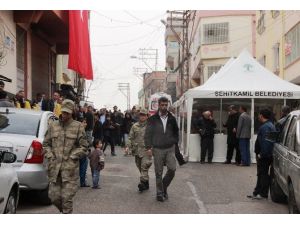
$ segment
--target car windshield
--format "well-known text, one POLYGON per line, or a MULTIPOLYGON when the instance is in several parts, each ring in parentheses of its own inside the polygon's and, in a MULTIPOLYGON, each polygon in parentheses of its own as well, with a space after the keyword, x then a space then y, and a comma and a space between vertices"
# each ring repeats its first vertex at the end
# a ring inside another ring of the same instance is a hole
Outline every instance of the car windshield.
POLYGON ((26 114, 16 113, 12 112, 7 114, 5 113, 0 112, 0 133, 17 134, 36 136, 38 131, 40 116, 35 114, 26 114))

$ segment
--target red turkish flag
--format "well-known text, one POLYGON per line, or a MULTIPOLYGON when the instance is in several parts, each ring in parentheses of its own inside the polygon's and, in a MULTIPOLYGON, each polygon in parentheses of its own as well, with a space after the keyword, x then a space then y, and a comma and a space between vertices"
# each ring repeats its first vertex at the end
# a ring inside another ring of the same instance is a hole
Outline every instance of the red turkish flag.
POLYGON ((88 10, 70 10, 69 13, 69 57, 68 68, 73 70, 80 74, 83 77, 88 80, 93 80, 93 73, 91 57, 90 44, 89 36, 88 21, 88 17, 89 13, 88 10))

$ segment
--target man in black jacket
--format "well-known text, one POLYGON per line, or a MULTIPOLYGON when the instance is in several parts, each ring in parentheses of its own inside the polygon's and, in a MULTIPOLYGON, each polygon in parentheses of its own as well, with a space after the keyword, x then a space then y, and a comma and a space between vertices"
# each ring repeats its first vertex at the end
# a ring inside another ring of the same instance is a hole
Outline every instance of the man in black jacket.
POLYGON ((216 128, 216 124, 214 120, 210 111, 206 111, 201 115, 203 115, 200 119, 198 123, 199 130, 201 138, 201 159, 200 163, 205 163, 206 153, 207 151, 208 153, 208 163, 212 163, 213 153, 214 149, 213 145, 214 133, 214 129, 216 128))
POLYGON ((238 138, 237 140, 236 133, 238 124, 239 116, 238 108, 234 105, 232 105, 228 107, 229 113, 227 121, 223 126, 227 128, 227 151, 226 162, 225 160, 224 164, 231 164, 231 161, 233 156, 234 148, 236 151, 235 162, 238 166, 241 162, 241 157, 240 152, 238 147, 239 145, 238 138))
POLYGON ((176 166, 175 151, 175 146, 178 142, 179 137, 178 136, 179 131, 175 117, 167 110, 168 106, 168 99, 162 96, 158 101, 159 106, 159 110, 156 114, 149 118, 146 129, 145 136, 145 146, 148 154, 154 156, 154 163, 155 169, 156 181, 157 201, 163 201, 168 198, 167 189, 175 175, 176 166), (164 165, 168 166, 167 167, 167 171, 164 177, 162 179, 164 165))

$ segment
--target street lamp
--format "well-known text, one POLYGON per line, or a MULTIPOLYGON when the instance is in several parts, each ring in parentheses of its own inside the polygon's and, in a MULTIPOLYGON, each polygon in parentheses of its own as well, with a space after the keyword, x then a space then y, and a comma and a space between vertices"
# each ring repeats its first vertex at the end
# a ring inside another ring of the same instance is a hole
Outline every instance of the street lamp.
POLYGON ((131 59, 137 59, 138 57, 134 55, 130 56, 131 59))
POLYGON ((162 24, 164 24, 167 28, 167 24, 165 20, 162 19, 160 20, 162 24))

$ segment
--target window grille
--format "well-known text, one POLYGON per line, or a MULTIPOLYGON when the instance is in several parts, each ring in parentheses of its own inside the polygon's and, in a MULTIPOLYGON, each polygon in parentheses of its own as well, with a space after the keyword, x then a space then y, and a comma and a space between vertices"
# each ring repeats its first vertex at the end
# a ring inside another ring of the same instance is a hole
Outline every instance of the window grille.
POLYGON ((260 35, 264 32, 266 28, 265 27, 265 11, 263 10, 260 11, 260 16, 257 23, 257 31, 259 35, 260 33, 260 35))
POLYGON ((208 73, 207 71, 208 77, 209 78, 213 73, 217 73, 220 69, 222 66, 223 65, 216 65, 212 66, 207 66, 207 69, 208 73))
POLYGON ((265 67, 266 65, 266 56, 264 55, 258 60, 261 65, 265 67))
POLYGON ((278 10, 271 10, 272 19, 273 18, 275 18, 279 16, 280 15, 280 11, 278 10))
POLYGON ((285 41, 286 39, 285 48, 285 61, 286 65, 288 65, 297 60, 300 56, 300 23, 298 23, 295 27, 286 34, 286 36, 285 41))
POLYGON ((225 23, 220 23, 208 24, 204 24, 204 44, 211 44, 224 43, 229 41, 229 31, 228 33, 229 23, 227 22, 225 23))
POLYGON ((280 45, 281 44, 277 43, 273 46, 273 50, 274 54, 273 53, 274 59, 273 70, 275 73, 279 72, 279 57, 280 49, 280 45))

